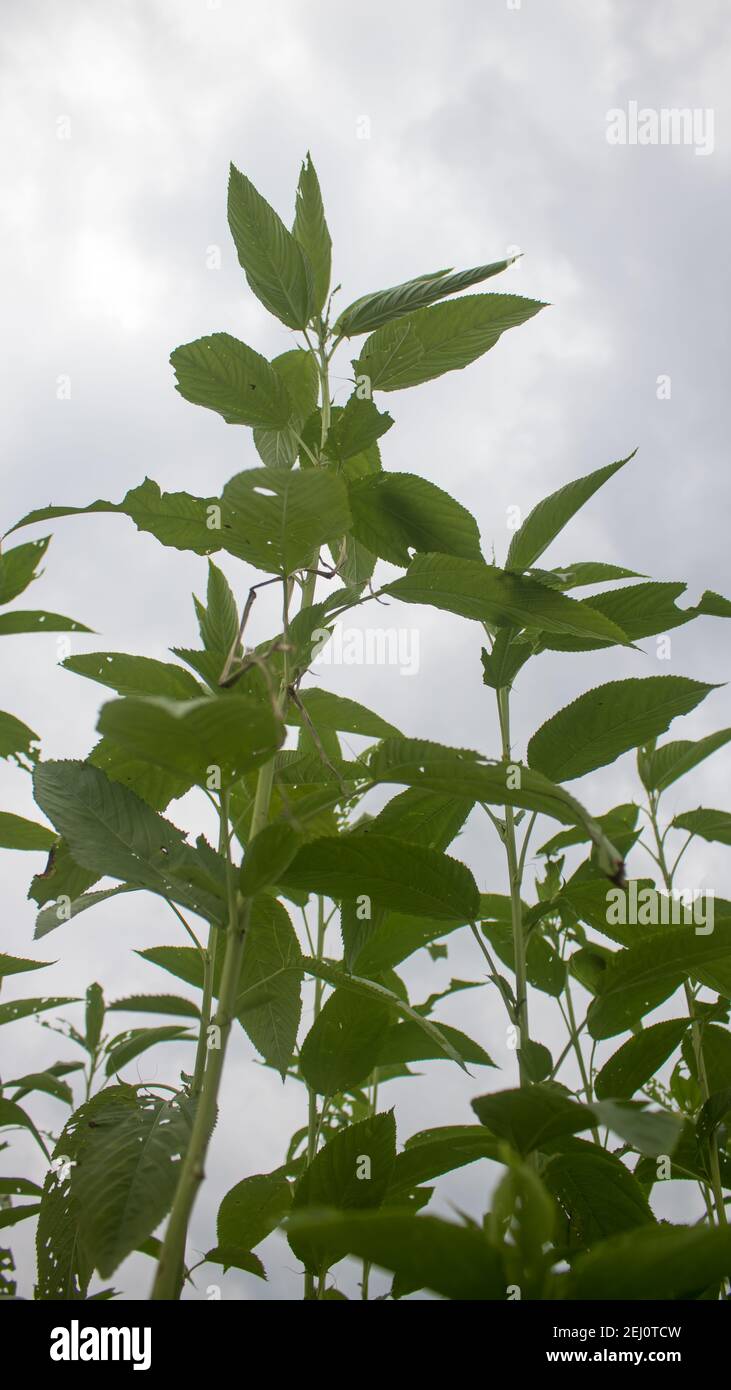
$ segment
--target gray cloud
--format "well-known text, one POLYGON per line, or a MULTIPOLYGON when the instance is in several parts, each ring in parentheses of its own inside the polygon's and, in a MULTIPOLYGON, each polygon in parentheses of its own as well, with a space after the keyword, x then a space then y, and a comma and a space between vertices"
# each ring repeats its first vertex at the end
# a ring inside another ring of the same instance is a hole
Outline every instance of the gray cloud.
MULTIPOLYGON (((6 15, 3 48, 5 366, 3 416, 7 436, 3 523, 38 505, 118 496, 149 473, 165 488, 215 491, 235 471, 258 462, 249 436, 177 397, 167 359, 172 346, 223 328, 274 356, 292 337, 254 302, 244 283, 226 228, 225 189, 229 158, 245 169, 282 214, 289 216, 299 163, 309 146, 320 174, 344 298, 447 264, 472 265, 519 245, 526 256, 500 285, 553 305, 471 369, 387 400, 398 426, 383 443, 386 467, 414 470, 445 486, 472 510, 500 562, 509 540, 507 508, 527 509, 552 488, 640 447, 637 459, 578 516, 549 557, 555 563, 602 557, 663 579, 687 579, 692 601, 706 587, 729 590, 726 349, 728 285, 728 12, 719 0, 575 3, 524 0, 519 9, 467 0, 362 6, 288 0, 267 7, 179 0, 93 7, 36 0, 6 15), (715 150, 699 158, 690 147, 611 147, 605 139, 607 111, 633 100, 648 106, 714 108, 715 150), (57 377, 71 377, 71 400, 56 400, 57 377), (672 376, 671 400, 656 397, 660 374, 672 376), (221 246, 221 270, 206 269, 208 247, 221 246), (370 139, 356 138, 362 117, 370 120, 370 139)), ((100 517, 59 522, 33 603, 82 618, 98 635, 74 641, 75 650, 135 650, 157 656, 193 636, 190 594, 204 587, 204 562, 159 546, 120 519, 100 517)), ((498 734, 471 624, 411 607, 398 616, 420 632, 421 674, 402 678, 393 668, 332 669, 323 678, 340 692, 356 694, 409 732, 495 752, 498 734)), ((242 1036, 236 1039, 206 1184, 193 1222, 192 1245, 208 1248, 219 1197, 239 1177, 275 1166, 304 1111, 302 1094, 260 1067, 242 1036)), ((546 717, 592 684, 620 676, 675 671, 722 683, 729 675, 724 624, 706 619, 673 633, 672 661, 658 664, 652 639, 638 652, 542 657, 515 693, 516 752, 546 717)), ((59 993, 98 977, 112 995, 157 984, 129 949, 174 940, 174 921, 159 903, 141 897, 134 909, 112 902, 41 943, 40 957, 59 960, 42 984, 59 993)), ((84 756, 93 742, 100 692, 58 668, 54 636, 4 639, 3 703, 42 733, 45 756, 84 756)), ((446 1003, 441 1016, 479 1037, 506 1072, 458 1076, 447 1064, 432 1064, 422 1080, 391 1085, 402 1137, 431 1124, 467 1121, 470 1097, 513 1078, 502 1017, 489 993, 475 990, 446 1003)), ((296 1261, 276 1235, 265 1248, 271 1283, 204 1270, 229 1298, 299 1297, 296 1261)), ((7 950, 32 954, 33 913, 25 898, 30 856, 4 854, 7 950)), ((472 942, 451 939, 447 963, 415 959, 404 972, 415 1000, 455 977, 480 977, 472 942)), ((485 820, 474 815, 458 844, 484 890, 504 891, 505 873, 485 820)), ((638 794, 631 758, 579 783, 579 794, 598 812, 638 794)), ((436 1208, 482 1211, 494 1176, 481 1165, 441 1181, 436 1208)), ((727 780, 721 754, 668 797, 669 807, 723 803, 727 780)), ((693 737, 730 723, 728 692, 721 689, 682 723, 682 737, 693 737)), ((688 854, 688 875, 728 893, 728 869, 716 846, 688 854)), ((50 1034, 20 1022, 12 1039, 25 1071, 49 1059, 50 1034)), ((33 816, 27 777, 2 765, 2 805, 33 816)), ((185 1056, 172 1046, 140 1064, 140 1077, 175 1075, 185 1056)), ((145 1295, 150 1264, 135 1256, 118 1276, 128 1296, 145 1295)), ((31 1238, 21 1225, 14 1240, 25 1294, 31 1286, 31 1238)), ((657 1198, 662 1215, 685 1216, 687 1197, 673 1183, 657 1198)), ((535 1014, 550 1043, 560 1039, 560 1020, 542 999, 535 1014)), ((189 797, 171 810, 177 823, 199 827, 199 810, 189 797)), ((253 631, 264 637, 273 611, 262 598, 253 631)), ((351 368, 343 351, 334 370, 342 398, 351 368)), ((241 593, 251 580, 232 561, 224 566, 241 593)), ((345 1271, 340 1286, 354 1292, 358 1271, 345 1271)), ((58 1106, 48 1101, 45 1122, 58 1125, 58 1106)))

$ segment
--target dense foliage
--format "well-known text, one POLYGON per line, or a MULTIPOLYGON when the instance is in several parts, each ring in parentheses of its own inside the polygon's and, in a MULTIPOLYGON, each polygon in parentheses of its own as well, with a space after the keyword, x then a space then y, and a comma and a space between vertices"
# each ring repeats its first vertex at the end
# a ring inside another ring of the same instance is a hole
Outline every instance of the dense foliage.
MULTIPOLYGON (((696 741, 659 741, 673 720, 695 709, 714 687, 682 675, 631 676, 580 694, 531 735, 519 760, 509 707, 512 685, 541 653, 627 647, 700 617, 731 617, 731 602, 709 591, 693 609, 677 606, 684 589, 596 560, 543 569, 542 557, 577 511, 629 464, 625 458, 570 482, 536 506, 514 533, 503 566, 484 558, 477 522, 456 499, 421 476, 384 470, 380 447, 394 420, 373 399, 469 366, 544 306, 513 294, 474 291, 510 263, 436 272, 358 299, 335 316, 331 291, 331 244, 315 170, 308 157, 301 171, 291 232, 245 176, 231 168, 229 227, 250 290, 293 334, 294 347, 272 361, 220 331, 174 349, 171 359, 180 396, 250 430, 262 464, 233 476, 218 497, 163 492, 149 477, 119 501, 42 508, 19 521, 19 528, 78 513, 120 513, 163 544, 207 558, 207 599, 194 602, 201 641, 168 661, 109 651, 68 657, 65 668, 112 691, 99 711, 98 740, 85 761, 41 761, 37 735, 14 714, 0 714, 0 753, 31 773, 43 824, 0 813, 0 844, 50 855, 29 890, 38 908, 36 938, 72 930, 71 919, 116 895, 151 892, 170 904, 179 938, 140 953, 187 989, 108 1000, 96 982, 86 988, 84 1019, 65 1028, 82 1059, 2 1081, 0 1126, 31 1131, 48 1165, 43 1187, 24 1177, 0 1177, 0 1226, 38 1216, 36 1298, 86 1299, 95 1272, 107 1281, 134 1250, 156 1261, 152 1298, 178 1298, 190 1276, 186 1234, 218 1112, 220 1084, 232 1032, 242 1027, 265 1065, 308 1092, 308 1119, 274 1172, 244 1176, 222 1199, 204 1264, 265 1275, 256 1247, 280 1225, 302 1267, 306 1298, 337 1298, 337 1262, 347 1255, 362 1259, 365 1298, 371 1264, 393 1273, 392 1297, 424 1289, 452 1299, 718 1298, 731 1271, 725 1204, 731 1183, 726 1117, 731 1107, 731 904, 684 903, 674 894, 678 864, 692 837, 731 844, 731 813, 703 807, 663 820, 665 790, 731 740, 729 728, 696 741), (397 605, 431 605, 475 624, 487 700, 495 701, 496 745, 479 751, 455 747, 446 715, 444 744, 414 739, 368 708, 308 680, 313 660, 341 616, 384 595, 397 605), (441 1059, 470 1070, 494 1066, 481 1043, 435 1017, 441 995, 413 1005, 397 970, 418 950, 443 956, 447 936, 470 933, 487 1009, 504 1011, 517 1073, 475 1099, 463 1122, 402 1137, 382 1093, 414 1063, 441 1059), (424 1213, 439 1176, 483 1159, 501 1167, 490 1211, 447 1221, 424 1213), (505 892, 484 892, 450 848, 471 814, 483 813, 505 850, 505 892), (636 748, 639 800, 595 815, 566 786, 636 748), (698 1184, 707 1218, 687 1227, 656 1218, 652 1188, 667 1179, 698 1184), (140 1055, 163 1040, 188 1041, 190 1067, 168 1086, 133 1082, 140 1055), (194 789, 216 809, 218 842, 186 836, 167 815, 170 804, 194 789), (531 1032, 530 999, 535 990, 557 1001, 566 1025, 566 1048, 557 1057, 531 1032), (278 629, 253 648, 246 640, 251 607, 264 584, 281 599, 278 629), (331 403, 332 355, 353 339, 352 393, 342 408, 331 403), (39 1091, 69 1107, 69 1119, 51 1142, 30 1114, 39 1091), (533 903, 524 900, 528 849, 541 818, 550 819, 533 903), (657 882, 629 878, 624 861, 642 834, 657 867, 657 882), (211 556, 222 552, 242 562, 242 603, 211 556), (377 787, 394 793, 375 815, 360 804, 377 787), (303 987, 314 991, 314 1021, 300 1028, 303 987), (344 756, 346 735, 367 741, 365 752, 344 756), (574 872, 564 871, 566 849, 586 850, 574 872), (379 560, 403 572, 379 588, 379 560), (560 1076, 572 1058, 580 1081, 574 1090, 560 1076), (614 1049, 599 1068, 594 1050, 608 1039, 614 1049), (118 1031, 118 1015, 136 1015, 135 1025, 118 1031)), ((49 538, 6 547, 0 559, 0 602, 10 604, 31 583, 49 538)), ((85 629, 65 617, 10 608, 0 619, 0 633, 85 629)), ((74 1010, 74 1001, 43 996, 0 1003, 0 1024, 51 1010, 74 1010)), ((43 969, 44 962, 3 956, 3 977, 43 969)), ((0 1272, 7 1295, 15 1291, 9 1250, 0 1272)))

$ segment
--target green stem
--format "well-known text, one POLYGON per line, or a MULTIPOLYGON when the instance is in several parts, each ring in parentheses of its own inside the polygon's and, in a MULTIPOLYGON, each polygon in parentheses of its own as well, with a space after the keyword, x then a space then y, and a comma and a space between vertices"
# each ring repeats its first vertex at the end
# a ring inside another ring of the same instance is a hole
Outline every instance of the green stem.
MULTIPOLYGON (((515 966, 516 998, 516 1020, 518 1031, 518 1055, 520 1086, 530 1085, 530 1078, 522 1058, 522 1049, 530 1040, 529 1027, 526 964, 526 946, 523 929, 521 895, 521 868, 518 858, 513 807, 505 804, 505 828, 503 837, 506 850, 510 885, 511 916, 515 966)), ((511 762, 510 731, 509 687, 500 687, 497 692, 497 702, 501 736, 503 761, 511 762)))
MULTIPOLYGON (((693 992, 687 980, 684 984, 685 999, 691 1024, 692 1043, 699 1083, 704 1103, 710 1098, 710 1088, 702 1041, 702 1030, 696 1012, 693 992)), ((717 1221, 719 1225, 727 1226, 727 1221, 721 1176, 718 1145, 716 1135, 712 1133, 707 1142, 708 1159, 717 1221)), ((668 896, 672 895, 674 871, 679 861, 680 855, 671 871, 668 866, 664 848, 664 838, 660 832, 657 813, 659 794, 649 793, 649 815, 657 849, 657 861, 668 896)), ((710 1209, 707 1190, 701 1185, 706 1205, 710 1209)))
MULTIPOLYGON (((200 1023, 191 1091, 191 1095, 195 1100, 200 1096, 202 1088, 208 1049, 208 1031, 211 1020, 215 966, 219 929, 211 925, 209 929, 207 947, 204 956, 204 970, 200 1023)), ((228 851, 228 815, 221 814, 221 807, 219 811, 219 853, 230 862, 228 851)), ((232 909, 229 896, 229 914, 232 909)))
MULTIPOLYGON (((377 1067, 373 1070, 369 1112, 371 1117, 375 1116, 377 1109, 377 1105, 379 1081, 379 1070, 377 1067)), ((371 1267, 371 1261, 364 1259, 362 1267, 362 1275, 361 1292, 363 1301, 368 1301, 369 1297, 369 1279, 371 1267)))
MULTIPOLYGON (((226 947, 216 1010, 212 1022, 220 1031, 218 1048, 207 1048, 207 1057, 190 1138, 167 1227, 151 1296, 152 1300, 173 1300, 179 1298, 183 1281, 184 1256, 188 1225, 199 1187, 204 1177, 204 1164, 217 1115, 217 1100, 234 1013, 251 903, 237 895, 230 861, 227 798, 221 798, 222 839, 227 848, 228 922, 226 933, 226 947)), ((267 822, 274 766, 272 760, 260 769, 250 833, 252 839, 267 822)))
POLYGON ((324 329, 319 334, 317 357, 321 399, 321 434, 320 451, 323 452, 329 431, 331 420, 331 408, 329 382, 329 361, 326 349, 326 339, 324 329))
POLYGON ((569 977, 567 971, 564 992, 570 1037, 575 1051, 587 1102, 591 1104, 593 1097, 592 1087, 579 1039, 577 1025, 570 988, 569 977))
MULTIPOLYGON (((251 901, 241 899, 236 890, 230 856, 228 804, 221 798, 221 837, 226 849, 228 896, 228 920, 225 951, 216 1011, 212 1020, 220 1030, 220 1047, 206 1048, 197 1078, 199 1089, 191 1137, 184 1160, 163 1244, 151 1297, 156 1300, 179 1298, 183 1282, 185 1246, 189 1222, 196 1196, 204 1175, 204 1163, 217 1114, 217 1101, 236 999, 251 901)), ((251 841, 267 823, 276 763, 272 757, 259 771, 249 836, 251 841)), ((328 362, 325 347, 325 332, 321 330, 316 355, 322 395, 322 420, 321 449, 326 441, 331 419, 329 390, 328 362)), ((306 575, 302 588, 301 607, 307 607, 313 604, 317 577, 314 572, 306 575)), ((289 670, 285 655, 285 676, 279 702, 285 707, 287 700, 289 670)), ((285 589, 284 612, 285 628, 288 620, 289 590, 285 589)), ((209 971, 211 998, 213 987, 213 959, 210 951, 209 971)), ((318 981, 316 992, 319 1007, 321 985, 318 981)), ((204 1005, 206 977, 204 968, 204 1005)))
MULTIPOLYGON (((317 1095, 314 1089, 308 1086, 308 1130, 307 1161, 308 1167, 313 1162, 316 1152, 320 1126, 317 1107, 317 1095)), ((318 960, 323 957, 326 924, 324 909, 324 897, 317 896, 318 911, 315 956, 318 960)), ((323 982, 316 977, 314 991, 313 1024, 319 1015, 322 1001, 323 982)), ((315 1276, 306 1270, 304 1276, 304 1296, 306 1300, 316 1299, 315 1276)))
MULTIPOLYGON (((591 1105, 593 1098, 593 1088, 582 1050, 570 987, 569 976, 567 968, 564 990, 564 995, 566 1002, 566 1020, 570 1038, 570 1042, 576 1056, 587 1103, 591 1105)), ((592 1127, 592 1132, 595 1144, 600 1147, 600 1140, 599 1132, 596 1127, 592 1127)))

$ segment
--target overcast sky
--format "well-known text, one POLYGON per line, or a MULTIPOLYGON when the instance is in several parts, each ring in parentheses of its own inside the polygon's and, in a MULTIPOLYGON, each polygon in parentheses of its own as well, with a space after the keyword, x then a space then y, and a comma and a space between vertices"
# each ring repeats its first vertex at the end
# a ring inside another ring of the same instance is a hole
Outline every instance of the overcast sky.
MULTIPOLYGON (((5 363, 2 378, 5 455, 2 530, 33 506, 120 497, 148 473, 164 488, 213 495, 235 471, 258 464, 250 434, 184 402, 173 390, 170 349, 211 331, 228 330, 271 357, 293 345, 293 335, 258 306, 240 271, 226 223, 226 174, 233 159, 289 222, 300 162, 309 148, 323 188, 342 306, 363 293, 442 266, 472 266, 521 248, 525 257, 494 287, 550 301, 549 307, 468 370, 380 400, 397 422, 383 443, 384 467, 419 473, 446 488, 478 517, 487 556, 504 561, 511 507, 525 511, 560 484, 639 449, 637 457, 580 515, 546 557, 554 564, 602 558, 661 579, 687 581, 689 602, 707 588, 729 593, 728 344, 729 12, 722 0, 521 0, 420 0, 420 4, 223 0, 27 1, 4 8, 0 86, 5 363), (609 144, 608 112, 632 110, 695 110, 697 139, 681 144, 609 144), (70 379, 70 399, 57 399, 61 379, 70 379)), ((16 606, 66 611, 96 631, 72 650, 135 651, 164 659, 170 645, 196 645, 191 593, 205 588, 205 561, 158 545, 119 517, 58 521, 43 577, 16 606)), ((460 619, 413 606, 357 619, 419 631, 420 671, 406 676, 393 667, 331 668, 322 679, 372 706, 407 732, 497 753, 494 706, 481 681, 479 629, 460 619)), ((60 995, 98 978, 110 994, 165 989, 168 983, 131 949, 176 940, 173 917, 150 897, 103 906, 33 947, 33 907, 24 896, 39 856, 4 853, 4 950, 59 962, 33 983, 60 995)), ((204 1191, 192 1222, 191 1248, 210 1247, 218 1200, 241 1177, 276 1167, 305 1111, 303 1089, 262 1069, 237 1029, 204 1191)), ((683 673, 714 683, 729 680, 729 630, 718 620, 704 619, 673 632, 671 660, 658 662, 654 638, 634 652, 542 656, 518 684, 513 702, 516 754, 543 720, 591 685, 620 676, 683 673)), ((59 669, 56 637, 4 638, 1 703, 40 733, 45 757, 83 757, 93 744, 101 688, 59 669)), ((498 999, 481 989, 447 1002, 440 1015, 479 1038, 505 1070, 463 1076, 447 1062, 426 1066, 424 1080, 394 1083, 382 1096, 396 1105, 400 1139, 434 1124, 471 1122, 470 1097, 515 1081, 498 999)), ((262 1248, 270 1283, 204 1266, 193 1297, 217 1283, 227 1298, 300 1297, 296 1260, 277 1235, 262 1248)), ((436 965, 421 955, 404 971, 415 1002, 454 977, 480 978, 480 962, 468 934, 436 965)), ((3 1038, 2 1075, 32 1070, 70 1052, 36 1024, 18 1023, 3 1038)), ((506 891, 504 869, 484 818, 473 817, 455 850, 469 862, 483 891, 506 891)), ((727 803, 728 759, 722 752, 667 794, 668 810, 727 803)), ((441 1181, 435 1209, 483 1212, 494 1174, 482 1163, 441 1181)), ((577 794, 597 813, 638 794, 632 759, 576 783, 577 794)), ((702 844, 685 858, 687 883, 729 894, 727 858, 702 844)), ((731 724, 731 700, 723 687, 672 730, 692 738, 731 724)), ((173 1079, 189 1055, 168 1046, 146 1055, 127 1079, 173 1079)), ((25 774, 2 765, 2 808, 35 815, 25 774)), ((134 1256, 112 1281, 129 1296, 146 1297, 152 1266, 134 1256)), ((38 1171, 32 1145, 14 1135, 1 1171, 38 1171)), ((29 1224, 13 1233, 24 1295, 33 1287, 29 1224)), ((688 1196, 671 1183, 656 1200, 657 1212, 682 1219, 688 1196)), ((186 830, 210 826, 190 797, 169 812, 186 830)), ((560 1021, 538 1001, 537 1030, 558 1041, 560 1021)), ((251 632, 263 638, 276 621, 263 598, 251 632)), ((348 352, 335 365, 336 400, 348 395, 348 352)), ((242 595, 253 573, 231 561, 224 567, 242 595)), ((62 1121, 58 1103, 34 1109, 51 1129, 62 1121)), ((357 1275, 339 1266, 339 1287, 354 1291, 357 1275)), ((20 976, 7 997, 26 993, 20 976)))

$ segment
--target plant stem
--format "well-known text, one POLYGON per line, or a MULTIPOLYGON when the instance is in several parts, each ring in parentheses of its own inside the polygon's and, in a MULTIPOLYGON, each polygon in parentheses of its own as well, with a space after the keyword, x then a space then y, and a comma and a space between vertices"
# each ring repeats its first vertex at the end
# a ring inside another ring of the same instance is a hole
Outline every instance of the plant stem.
MULTIPOLYGON (((684 980, 684 990, 688 1014, 691 1021, 692 1044, 703 1101, 707 1102, 710 1096, 710 1088, 703 1049, 701 1025, 696 1014, 694 994, 687 980, 684 980)), ((671 871, 668 866, 664 848, 664 839, 660 832, 657 812, 659 797, 657 793, 649 792, 649 815, 657 849, 657 861, 668 896, 672 895, 674 872, 680 858, 680 854, 671 871)), ((708 1157, 717 1221, 719 1225, 727 1226, 727 1220, 720 1169, 719 1151, 716 1135, 712 1132, 707 1142, 708 1157)), ((701 1185, 707 1208, 711 1210, 706 1189, 701 1185)), ((690 841, 686 841, 682 853, 690 841)))
MULTIPOLYGON (((191 1096, 196 1099, 200 1096, 205 1072, 208 1044, 208 1030, 211 1019, 215 965, 219 929, 210 924, 206 951, 204 955, 204 972, 200 1024, 191 1090, 191 1096)), ((224 816, 219 807, 219 853, 229 861, 228 848, 228 813, 224 816)))
MULTIPOLYGON (((522 1049, 530 1042, 526 969, 526 946, 523 929, 521 894, 521 867, 518 860, 513 807, 506 804, 504 842, 506 850, 510 885, 511 915, 515 968, 516 996, 516 1020, 518 1031, 518 1055, 520 1086, 530 1085, 530 1079, 522 1057, 522 1049)), ((497 692, 497 700, 501 737, 503 761, 509 762, 511 758, 510 731, 509 687, 500 687, 497 692)))
MULTIPOLYGON (((179 1298, 182 1286, 185 1247, 188 1225, 197 1193, 204 1176, 204 1163, 217 1115, 217 1100, 234 1012, 251 903, 237 895, 230 862, 227 797, 221 800, 222 840, 227 846, 229 917, 226 935, 226 946, 217 1006, 212 1022, 220 1029, 219 1047, 207 1049, 207 1057, 189 1143, 183 1164, 164 1240, 151 1296, 152 1300, 170 1300, 179 1298)), ((260 768, 250 833, 252 839, 266 823, 273 780, 274 759, 260 768)))
POLYGON ((577 1059, 587 1102, 591 1104, 593 1096, 592 1088, 585 1061, 579 1040, 576 1020, 570 988, 569 977, 567 971, 564 992, 570 1037, 577 1059))
MULTIPOLYGON (((308 1128, 307 1161, 308 1167, 312 1162, 316 1154, 319 1131, 319 1125, 317 1105, 317 1095, 314 1089, 308 1086, 308 1128)), ((324 909, 324 898, 320 895, 317 900, 318 909, 315 957, 319 960, 323 955, 326 924, 324 909)), ((305 1269, 304 1280, 304 1296, 307 1301, 316 1298, 315 1276, 305 1269)), ((319 1015, 321 1007, 323 985, 320 979, 316 977, 314 991, 313 1024, 319 1015)))
MULTIPOLYGON (((375 1116, 377 1109, 377 1105, 379 1081, 379 1070, 377 1066, 373 1071, 369 1111, 371 1117, 375 1116)), ((368 1301, 369 1297, 369 1279, 371 1267, 371 1261, 364 1259, 362 1267, 362 1275, 361 1292, 363 1301, 368 1301)))
POLYGON ((317 357, 321 399, 321 437, 320 448, 321 454, 324 449, 331 423, 331 409, 329 383, 329 361, 326 349, 326 338, 324 330, 319 332, 317 357))
MULTIPOLYGON (((579 1035, 570 987, 569 974, 567 968, 564 989, 564 995, 566 1002, 566 1020, 572 1046, 576 1056, 583 1085, 587 1104, 591 1105, 593 1098, 593 1089, 590 1076, 586 1066, 579 1035)), ((600 1145, 600 1136, 597 1128, 592 1126, 592 1135, 598 1148, 600 1145)))
MULTIPOLYGON (((228 921, 225 951, 217 1006, 213 1021, 220 1030, 220 1047, 204 1049, 200 1066, 197 1061, 194 1088, 199 1087, 191 1137, 184 1160, 163 1244, 151 1297, 156 1300, 179 1298, 183 1280, 185 1244, 190 1216, 204 1172, 203 1166, 217 1114, 217 1101, 238 986, 251 903, 237 895, 231 862, 227 800, 221 799, 221 842, 226 848, 228 895, 228 921)), ((251 841, 267 823, 274 778, 275 761, 273 757, 259 769, 249 837, 251 841)), ((317 364, 322 396, 321 450, 325 444, 331 420, 328 363, 325 345, 325 330, 318 334, 317 364)), ((302 588, 301 608, 311 606, 314 600, 317 575, 312 571, 306 575, 302 588)), ((280 696, 282 707, 287 703, 289 668, 285 654, 285 675, 280 696)), ((212 998, 214 961, 210 950, 204 954, 208 964, 209 988, 212 998)), ((318 919, 324 937, 324 907, 320 898, 318 919)), ((284 615, 287 626, 289 590, 285 587, 284 615)), ((319 1012, 322 984, 316 983, 316 1004, 319 1012)), ((315 1101, 313 1135, 317 1134, 315 1101)), ((204 1010, 205 1014, 206 976, 204 969, 204 1010)), ((312 1101, 310 1105, 312 1127, 312 1101)))

